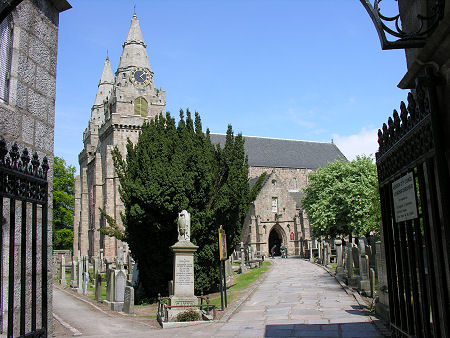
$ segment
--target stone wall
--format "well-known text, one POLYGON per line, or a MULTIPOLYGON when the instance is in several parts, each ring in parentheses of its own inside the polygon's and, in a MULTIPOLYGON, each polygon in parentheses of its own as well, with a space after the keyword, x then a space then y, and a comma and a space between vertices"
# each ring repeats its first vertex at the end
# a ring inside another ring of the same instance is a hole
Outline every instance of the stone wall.
MULTIPOLYGON (((48 254, 48 290, 48 328, 51 336, 52 326, 52 196, 54 131, 55 111, 56 67, 57 52, 59 12, 71 7, 66 1, 37 1, 25 0, 12 12, 13 22, 13 39, 9 89, 9 93, 7 102, 0 101, 0 133, 7 141, 8 149, 14 141, 19 144, 19 151, 26 147, 30 153, 36 151, 41 161, 45 155, 49 162, 48 178, 49 182, 48 211, 48 221, 47 236, 49 241, 48 254)), ((2 325, 3 333, 7 326, 8 284, 9 217, 6 217, 6 222, 3 226, 3 243, 0 243, 4 251, 2 283, 3 320, 2 325)), ((20 269, 15 269, 17 275, 15 288, 20 287, 20 279, 31 280, 31 259, 27 264, 27 276, 20 276, 20 269)), ((14 336, 18 336, 20 306, 16 306, 14 310, 14 336)), ((20 240, 15 244, 16 262, 20 260, 20 240)), ((37 314, 39 319, 41 314, 41 294, 37 296, 37 314)), ((41 236, 38 231, 37 261, 40 262, 40 240, 41 236)), ((30 331, 30 311, 26 313, 26 330, 30 331)), ((14 304, 20 304, 20 292, 15 293, 14 304)), ((16 209, 16 222, 20 222, 20 211, 18 203, 16 209)), ((9 211, 9 203, 5 202, 3 211, 6 216, 9 211)), ((16 227, 16 238, 20 239, 20 227, 16 227)), ((38 281, 42 273, 38 263, 38 281)), ((29 301, 31 289, 27 289, 27 298, 29 301)), ((28 237, 29 244, 31 247, 31 238, 28 237)), ((38 282, 37 290, 41 290, 38 282)))

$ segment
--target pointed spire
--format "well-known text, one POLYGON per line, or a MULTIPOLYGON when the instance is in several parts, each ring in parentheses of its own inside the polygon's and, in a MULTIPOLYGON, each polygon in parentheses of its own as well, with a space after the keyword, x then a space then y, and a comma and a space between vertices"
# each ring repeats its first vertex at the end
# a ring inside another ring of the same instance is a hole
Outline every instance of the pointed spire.
POLYGON ((99 124, 103 123, 103 103, 106 98, 110 96, 113 87, 114 81, 114 77, 112 72, 109 57, 107 55, 104 65, 100 80, 98 86, 98 88, 95 100, 91 110, 91 121, 95 123, 95 124, 99 124))
POLYGON ((123 45, 123 50, 121 58, 119 63, 118 70, 119 71, 122 69, 132 66, 146 68, 151 71, 150 65, 147 54, 146 47, 140 27, 139 22, 135 13, 134 12, 129 29, 126 40, 123 45))

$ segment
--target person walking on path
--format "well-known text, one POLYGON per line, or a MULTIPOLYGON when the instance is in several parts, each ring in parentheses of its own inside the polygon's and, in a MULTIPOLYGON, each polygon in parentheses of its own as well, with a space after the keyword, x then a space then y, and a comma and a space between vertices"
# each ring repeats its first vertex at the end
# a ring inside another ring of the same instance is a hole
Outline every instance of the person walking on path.
POLYGON ((277 248, 277 247, 275 243, 271 249, 271 257, 274 258, 275 252, 277 248))
POLYGON ((283 258, 287 258, 287 249, 283 243, 281 245, 281 257, 283 258))

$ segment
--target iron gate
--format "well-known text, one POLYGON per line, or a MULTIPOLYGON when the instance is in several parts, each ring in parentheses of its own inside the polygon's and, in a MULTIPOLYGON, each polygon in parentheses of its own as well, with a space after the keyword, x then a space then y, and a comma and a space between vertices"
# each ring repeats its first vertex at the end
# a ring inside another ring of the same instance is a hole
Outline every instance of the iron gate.
POLYGON ((449 200, 449 174, 443 147, 442 115, 438 106, 437 87, 438 80, 427 70, 427 76, 416 80, 416 88, 408 94, 408 106, 403 101, 400 106, 400 116, 395 109, 393 115, 378 133, 379 150, 376 155, 382 215, 382 230, 385 247, 389 300, 390 320, 392 331, 398 336, 435 337, 450 337, 450 279, 449 259, 450 255, 449 200))
MULTIPOLYGON (((0 276, 4 276, 4 262, 8 262, 7 308, 8 312, 6 333, 8 337, 13 337, 19 331, 20 336, 33 337, 47 337, 47 319, 48 300, 47 286, 48 276, 47 245, 48 185, 47 179, 48 163, 45 156, 41 166, 37 153, 30 157, 26 148, 20 154, 16 142, 11 148, 9 155, 5 140, 0 137, 0 209, 2 213, 0 237, 0 276), (40 310, 40 319, 38 322, 38 303, 41 299, 40 310), (4 241, 5 236, 9 236, 9 244, 4 241), (16 241, 16 234, 20 234, 20 245, 18 238, 16 241), (17 314, 14 310, 18 306, 20 310, 17 314), (40 266, 38 269, 38 259, 40 255, 40 266), (38 290, 38 281, 40 285, 40 290, 38 290)), ((3 278, 0 278, 0 315, 2 316, 4 307, 2 302, 4 289, 3 278)), ((1 332, 5 332, 2 317, 0 322, 1 332)))

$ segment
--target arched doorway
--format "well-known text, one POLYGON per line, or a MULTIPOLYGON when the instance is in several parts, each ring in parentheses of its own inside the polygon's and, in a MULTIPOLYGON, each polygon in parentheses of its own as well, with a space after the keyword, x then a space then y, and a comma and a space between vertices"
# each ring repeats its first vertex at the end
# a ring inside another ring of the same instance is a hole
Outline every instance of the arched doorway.
POLYGON ((281 245, 283 242, 283 231, 279 225, 278 224, 273 227, 272 228, 269 234, 269 238, 268 243, 269 244, 268 249, 269 255, 271 255, 271 248, 275 245, 276 245, 275 256, 280 256, 281 254, 280 249, 281 245))

